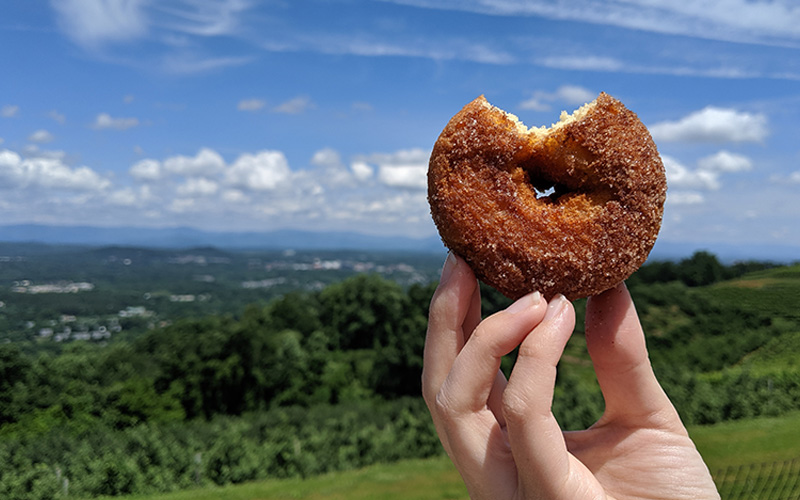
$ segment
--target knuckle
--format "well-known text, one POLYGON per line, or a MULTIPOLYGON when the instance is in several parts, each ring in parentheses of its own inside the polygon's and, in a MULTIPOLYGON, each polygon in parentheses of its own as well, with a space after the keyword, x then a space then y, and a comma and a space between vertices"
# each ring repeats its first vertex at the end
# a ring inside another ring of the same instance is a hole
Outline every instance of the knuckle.
POLYGON ((507 421, 513 422, 517 422, 525 419, 530 412, 530 406, 527 400, 510 386, 506 388, 503 394, 501 404, 502 412, 507 421))
POLYGON ((523 342, 519 347, 517 353, 517 359, 526 359, 537 360, 541 358, 541 350, 538 345, 534 345, 530 342, 523 342))
POLYGON ((445 390, 439 390, 434 397, 433 406, 433 411, 442 419, 447 421, 455 419, 457 412, 453 405, 445 390))
POLYGON ((496 332, 495 325, 487 319, 478 324, 474 329, 469 336, 469 340, 473 345, 477 345, 479 350, 486 353, 494 353, 498 343, 498 336, 493 334, 496 332))

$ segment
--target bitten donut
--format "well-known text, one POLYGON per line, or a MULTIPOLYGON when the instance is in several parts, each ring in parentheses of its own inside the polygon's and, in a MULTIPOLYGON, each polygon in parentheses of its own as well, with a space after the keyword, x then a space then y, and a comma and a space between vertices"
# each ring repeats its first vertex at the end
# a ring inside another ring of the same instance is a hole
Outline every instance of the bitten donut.
POLYGON ((450 120, 434 145, 428 169, 428 199, 434 221, 445 245, 468 262, 478 278, 513 300, 536 290, 548 299, 560 292, 571 300, 598 294, 625 280, 645 262, 659 232, 666 193, 666 179, 663 164, 649 132, 634 113, 610 95, 603 93, 570 115, 563 113, 559 122, 550 127, 527 128, 515 116, 490 105, 482 95, 467 105, 450 120))

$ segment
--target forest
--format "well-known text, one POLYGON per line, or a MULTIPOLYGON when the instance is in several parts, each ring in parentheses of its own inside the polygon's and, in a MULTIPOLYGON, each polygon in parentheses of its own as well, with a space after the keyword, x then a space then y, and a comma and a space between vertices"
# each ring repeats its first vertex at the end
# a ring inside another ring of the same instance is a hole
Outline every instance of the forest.
MULTIPOLYGON (((38 340, 0 342, 0 497, 10 499, 80 498, 181 489, 210 484, 228 484, 269 477, 307 476, 375 463, 442 453, 419 389, 428 304, 436 285, 436 279, 403 281, 375 272, 354 272, 316 287, 300 287, 257 300, 233 312, 198 311, 108 342, 69 342, 56 349, 41 348, 38 340)), ((678 262, 649 262, 627 281, 644 327, 656 373, 687 424, 706 424, 765 415, 781 415, 800 407, 800 267, 753 261, 726 265, 708 252, 699 252, 678 262)), ((602 412, 602 401, 582 339, 584 301, 576 301, 577 327, 559 367, 553 411, 565 429, 591 425, 602 412)), ((481 286, 485 316, 508 305, 509 301, 488 287, 481 286)), ((504 371, 513 368, 513 352, 503 362, 504 371)))

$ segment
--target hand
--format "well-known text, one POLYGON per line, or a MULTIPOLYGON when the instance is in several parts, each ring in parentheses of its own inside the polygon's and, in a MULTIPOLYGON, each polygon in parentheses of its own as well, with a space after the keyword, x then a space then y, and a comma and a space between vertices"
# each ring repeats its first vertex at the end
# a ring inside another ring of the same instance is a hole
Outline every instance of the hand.
POLYGON ((471 498, 491 500, 532 499, 564 500, 599 499, 720 499, 710 475, 676 411, 654 376, 648 357, 643 333, 627 289, 623 284, 588 300, 586 322, 587 345, 607 407, 601 419, 587 430, 563 433, 551 411, 557 364, 575 325, 573 306, 561 295, 547 303, 537 292, 521 298, 505 309, 481 321, 479 287, 467 263, 450 253, 445 264, 440 283, 432 300, 424 358, 423 393, 443 446, 464 479, 471 498), (519 346, 518 357, 508 381, 499 370, 501 357, 519 346))

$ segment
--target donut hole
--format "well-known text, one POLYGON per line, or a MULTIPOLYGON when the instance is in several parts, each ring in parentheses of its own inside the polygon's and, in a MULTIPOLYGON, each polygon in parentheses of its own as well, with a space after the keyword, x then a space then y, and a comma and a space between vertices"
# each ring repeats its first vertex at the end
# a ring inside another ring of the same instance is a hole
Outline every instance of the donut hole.
POLYGON ((555 194, 556 191, 555 186, 553 186, 543 189, 539 189, 534 187, 535 194, 537 199, 547 199, 552 201, 551 196, 555 194))
POLYGON ((562 196, 571 192, 571 191, 566 185, 543 178, 538 175, 534 175, 531 171, 527 171, 527 181, 531 188, 536 199, 544 203, 549 203, 556 204, 562 196))
POLYGON ((558 204, 563 196, 570 192, 562 185, 556 184, 545 189, 538 189, 534 187, 534 192, 537 200, 544 203, 554 204, 558 204))

